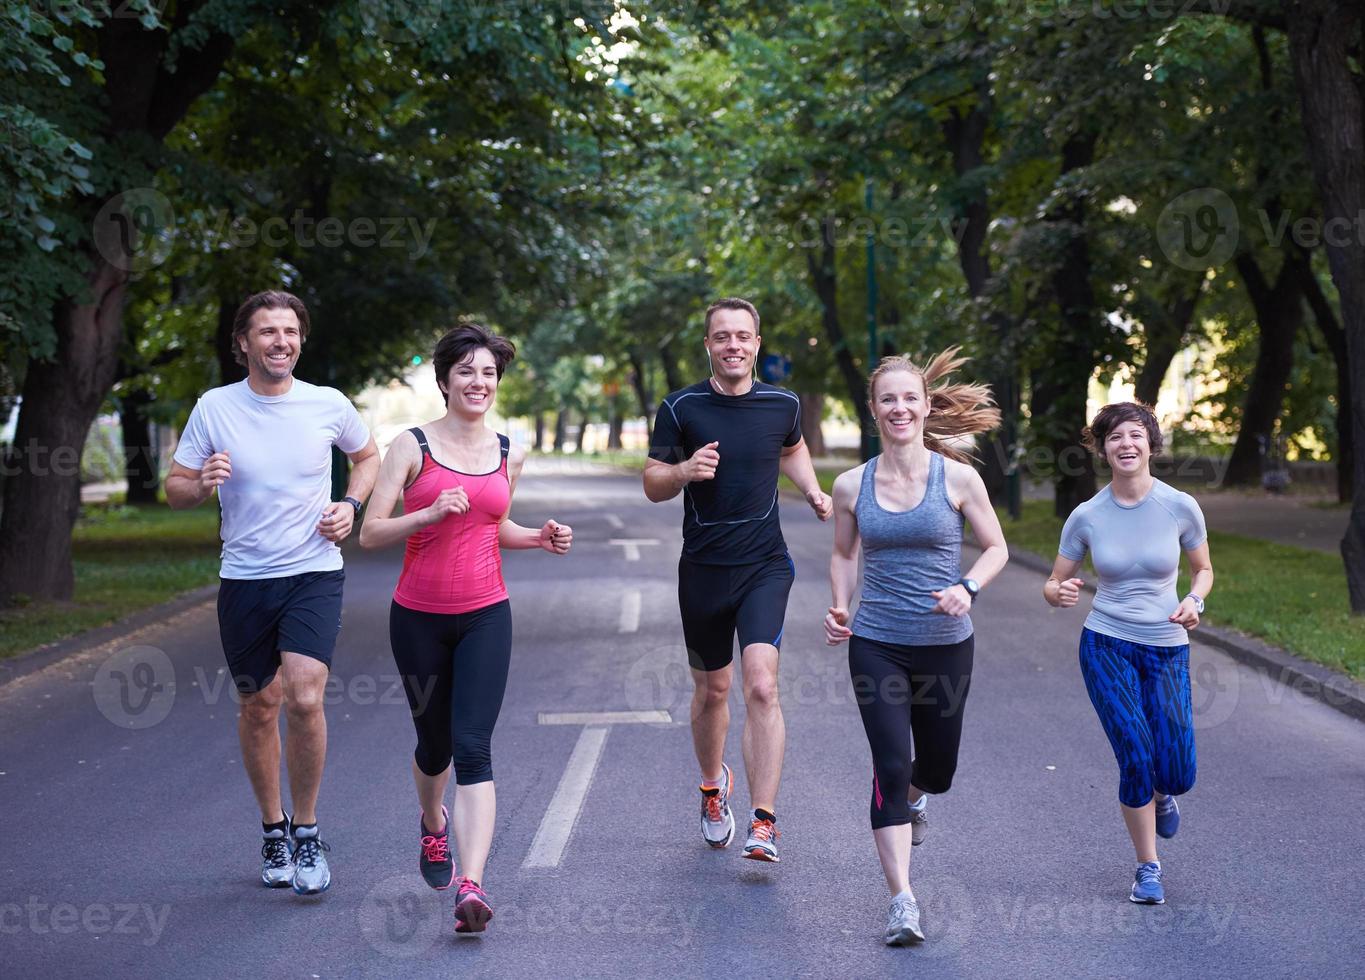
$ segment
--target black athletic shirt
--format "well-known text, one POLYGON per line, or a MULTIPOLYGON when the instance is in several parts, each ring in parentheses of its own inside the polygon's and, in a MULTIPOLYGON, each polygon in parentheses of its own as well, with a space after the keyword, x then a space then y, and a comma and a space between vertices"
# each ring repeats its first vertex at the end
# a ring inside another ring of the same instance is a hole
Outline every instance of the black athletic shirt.
POLYGON ((709 379, 667 395, 657 412, 649 453, 650 458, 673 465, 684 461, 703 446, 716 440, 720 461, 713 479, 684 485, 683 557, 700 564, 737 565, 769 560, 787 552, 778 519, 777 487, 781 449, 797 445, 801 439, 799 398, 787 390, 758 382, 744 395, 732 396, 718 393, 709 379))

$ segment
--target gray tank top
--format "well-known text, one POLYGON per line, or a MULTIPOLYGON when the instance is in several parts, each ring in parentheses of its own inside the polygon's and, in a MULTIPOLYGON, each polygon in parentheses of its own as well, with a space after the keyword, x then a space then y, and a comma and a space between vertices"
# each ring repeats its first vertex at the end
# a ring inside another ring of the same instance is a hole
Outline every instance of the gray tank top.
POLYGON ((961 549, 964 521, 962 514, 952 506, 946 491, 943 456, 931 452, 928 484, 922 501, 912 510, 896 512, 883 509, 876 500, 875 477, 879 456, 869 460, 864 470, 855 512, 864 558, 862 593, 852 626, 854 634, 887 643, 914 646, 957 644, 973 634, 970 616, 955 617, 933 612, 936 601, 929 593, 955 585, 961 578, 961 549))

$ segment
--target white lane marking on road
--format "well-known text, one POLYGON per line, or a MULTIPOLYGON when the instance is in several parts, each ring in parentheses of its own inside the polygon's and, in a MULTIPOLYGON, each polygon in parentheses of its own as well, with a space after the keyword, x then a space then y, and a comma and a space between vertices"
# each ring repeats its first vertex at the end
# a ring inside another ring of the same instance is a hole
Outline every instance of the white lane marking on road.
POLYGON ((610 727, 585 727, 580 735, 564 772, 523 864, 523 868, 553 868, 558 866, 578 816, 603 750, 610 727))
POLYGON ((672 720, 670 711, 658 709, 656 710, 594 712, 543 712, 538 714, 538 725, 606 725, 622 723, 656 723, 671 724, 672 720))
POLYGON ((618 632, 624 634, 638 632, 642 605, 641 592, 637 589, 630 589, 622 594, 622 604, 618 632))
POLYGON ((660 544, 659 539, 610 539, 608 544, 624 546, 625 552, 625 558, 629 561, 636 561, 640 560, 639 546, 651 546, 660 544))
POLYGON ((620 517, 612 513, 605 514, 606 519, 611 527, 618 530, 624 528, 624 523, 620 517))

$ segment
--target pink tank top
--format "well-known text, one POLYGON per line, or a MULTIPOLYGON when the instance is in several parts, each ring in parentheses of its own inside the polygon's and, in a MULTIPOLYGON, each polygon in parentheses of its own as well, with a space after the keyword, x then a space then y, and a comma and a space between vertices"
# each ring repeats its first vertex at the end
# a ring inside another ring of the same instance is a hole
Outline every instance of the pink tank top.
POLYGON ((498 435, 502 455, 497 469, 487 474, 467 474, 444 466, 434 459, 422 429, 412 428, 422 452, 422 467, 416 479, 404 490, 403 499, 406 514, 430 506, 443 490, 464 487, 470 502, 469 510, 419 530, 408 538, 403 567, 393 598, 399 605, 418 611, 449 614, 470 612, 509 598, 502 576, 497 530, 510 502, 510 485, 507 470, 509 441, 505 435, 498 435))

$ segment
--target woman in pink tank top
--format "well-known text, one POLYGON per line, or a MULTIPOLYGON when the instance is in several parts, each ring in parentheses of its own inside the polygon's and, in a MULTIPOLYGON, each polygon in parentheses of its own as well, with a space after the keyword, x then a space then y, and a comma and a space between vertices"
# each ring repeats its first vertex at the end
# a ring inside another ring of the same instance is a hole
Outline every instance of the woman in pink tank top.
POLYGON ((447 403, 446 416, 401 434, 389 447, 360 537, 362 547, 383 548, 406 540, 406 552, 390 611, 390 637, 394 658, 402 675, 417 736, 412 769, 421 808, 419 870, 429 886, 441 890, 456 886, 455 931, 482 932, 493 912, 482 884, 493 831, 496 804, 489 746, 505 690, 511 656, 511 612, 501 569, 501 549, 542 549, 561 556, 571 548, 572 529, 551 520, 539 529, 522 527, 509 520, 510 503, 526 454, 484 423, 505 369, 516 353, 511 343, 473 323, 450 330, 437 344, 433 358, 438 385, 447 403), (442 804, 452 769, 458 785, 450 811, 442 804), (458 877, 448 848, 453 824, 462 872, 458 877), (401 493, 404 514, 391 516, 401 493))

